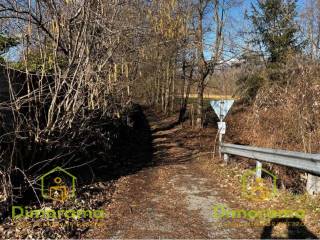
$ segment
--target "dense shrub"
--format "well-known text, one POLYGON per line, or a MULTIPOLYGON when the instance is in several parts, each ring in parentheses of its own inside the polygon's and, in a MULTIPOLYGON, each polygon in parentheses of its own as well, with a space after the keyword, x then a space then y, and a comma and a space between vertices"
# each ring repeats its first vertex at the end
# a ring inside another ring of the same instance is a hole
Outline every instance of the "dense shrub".
MULTIPOLYGON (((306 61, 302 58, 297 57, 289 59, 286 64, 282 66, 281 74, 282 78, 278 82, 268 80, 268 83, 260 87, 250 105, 231 115, 234 120, 229 124, 230 128, 229 134, 233 136, 233 140, 245 144, 256 146, 266 147, 311 153, 318 153, 320 149, 319 141, 320 137, 320 71, 319 64, 316 62, 306 61)), ((295 191, 304 185, 300 183, 300 176, 296 171, 285 168, 272 165, 277 175, 287 179, 287 181, 283 179, 285 185, 295 191)))
POLYGON ((239 95, 246 103, 248 103, 252 102, 255 98, 259 90, 265 83, 266 82, 264 77, 259 73, 252 73, 248 74, 245 74, 240 77, 237 82, 239 95))
POLYGON ((7 173, 0 179, 8 183, 4 192, 11 193, 8 197, 12 196, 11 200, 15 201, 22 197, 27 201, 26 196, 30 196, 34 195, 34 190, 39 191, 39 184, 36 180, 39 176, 55 167, 59 166, 68 169, 73 173, 76 173, 78 184, 85 184, 94 181, 108 180, 116 178, 123 174, 137 170, 147 163, 151 161, 152 148, 151 141, 151 134, 148 123, 141 107, 135 104, 129 104, 121 113, 120 118, 112 118, 102 114, 100 111, 92 110, 85 114, 86 117, 78 115, 79 120, 74 122, 70 127, 62 132, 52 132, 50 141, 46 142, 38 142, 33 139, 28 137, 28 132, 22 132, 18 138, 11 134, 1 137, 0 151, 4 154, 1 156, 3 163, 0 168, 0 173, 7 173), (14 190, 19 188, 19 192, 14 190), (33 183, 31 187, 29 183, 33 183))

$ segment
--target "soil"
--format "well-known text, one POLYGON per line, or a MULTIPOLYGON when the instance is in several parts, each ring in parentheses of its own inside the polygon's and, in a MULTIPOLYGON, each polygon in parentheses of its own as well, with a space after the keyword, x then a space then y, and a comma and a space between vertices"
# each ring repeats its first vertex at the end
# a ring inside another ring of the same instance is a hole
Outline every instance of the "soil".
MULTIPOLYGON (((242 196, 241 180, 244 173, 255 166, 255 161, 232 157, 227 165, 216 155, 216 140, 217 134, 216 123, 208 121, 204 129, 195 129, 187 122, 183 124, 176 124, 177 116, 167 117, 153 111, 146 109, 151 131, 148 126, 147 137, 139 138, 138 133, 133 134, 136 138, 136 144, 122 148, 123 154, 131 153, 127 160, 130 171, 126 171, 111 181, 106 180, 82 187, 77 196, 78 201, 74 202, 70 201, 64 208, 70 207, 90 209, 104 209, 107 215, 104 221, 100 222, 99 227, 89 227, 81 226, 78 221, 64 222, 56 228, 45 228, 33 225, 29 227, 17 226, 17 223, 8 220, 5 224, 0 224, 0 239, 19 238, 43 238, 62 239, 71 238, 120 239, 124 238, 145 239, 168 238, 182 239, 195 238, 201 239, 212 238, 222 239, 229 238, 235 239, 262 238, 268 239, 273 238, 290 239, 317 238, 320 234, 320 207, 320 197, 311 197, 305 194, 292 194, 285 189, 279 189, 276 197, 263 201, 249 201, 242 196), (242 218, 236 219, 214 218, 214 208, 218 205, 222 205, 226 208, 232 209, 259 210, 279 210, 286 209, 307 211, 304 219, 292 218, 276 218, 259 221, 242 218), (133 167, 134 163, 139 163, 137 167, 133 167), (289 222, 298 225, 292 227, 289 222), (152 139, 149 138, 152 131, 152 139)), ((231 134, 224 139, 233 142, 239 140, 231 134)), ((109 172, 105 172, 107 179, 109 172)))
POLYGON ((213 209, 214 205, 232 203, 232 192, 226 192, 219 184, 220 179, 211 168, 215 164, 223 164, 216 158, 212 158, 216 133, 216 129, 212 127, 202 130, 193 129, 189 126, 175 125, 175 117, 159 119, 154 113, 150 112, 148 114, 153 135, 153 161, 149 166, 134 174, 120 178, 116 184, 116 189, 111 203, 104 207, 108 215, 104 226, 97 229, 88 230, 87 238, 136 238, 152 239, 160 238, 260 238, 261 229, 238 228, 226 228, 222 226, 223 221, 213 217, 213 209))

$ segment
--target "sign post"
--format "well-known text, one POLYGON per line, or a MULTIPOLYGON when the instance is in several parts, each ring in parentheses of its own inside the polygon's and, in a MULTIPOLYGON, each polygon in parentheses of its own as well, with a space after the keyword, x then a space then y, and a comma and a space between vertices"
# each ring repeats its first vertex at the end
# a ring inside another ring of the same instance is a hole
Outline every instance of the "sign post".
MULTIPOLYGON (((216 101, 211 101, 210 103, 213 109, 220 120, 220 122, 218 122, 219 143, 219 156, 221 159, 221 147, 223 135, 226 133, 226 122, 223 121, 232 106, 234 102, 234 100, 214 100, 216 101)), ((228 161, 228 157, 226 154, 223 159, 227 162, 228 161)))

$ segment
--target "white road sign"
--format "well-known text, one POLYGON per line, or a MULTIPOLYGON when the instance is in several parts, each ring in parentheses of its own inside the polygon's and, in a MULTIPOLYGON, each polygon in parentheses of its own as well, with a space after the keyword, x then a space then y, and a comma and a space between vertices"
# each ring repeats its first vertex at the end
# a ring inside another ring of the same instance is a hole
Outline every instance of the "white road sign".
POLYGON ((215 101, 211 101, 210 103, 215 112, 220 120, 221 121, 223 121, 233 104, 234 102, 234 100, 213 100, 215 101))
POLYGON ((218 130, 220 134, 225 134, 226 132, 226 122, 218 122, 218 130))

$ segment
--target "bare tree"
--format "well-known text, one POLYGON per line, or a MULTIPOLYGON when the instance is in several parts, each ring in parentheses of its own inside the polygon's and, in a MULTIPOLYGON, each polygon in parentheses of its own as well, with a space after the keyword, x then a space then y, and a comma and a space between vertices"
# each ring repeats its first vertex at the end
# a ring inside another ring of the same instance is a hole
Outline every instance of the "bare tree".
POLYGON ((301 15, 301 19, 303 23, 304 27, 305 36, 307 37, 308 41, 308 52, 310 55, 312 59, 319 59, 320 39, 320 1, 318 0, 308 0, 305 5, 305 7, 301 15))
POLYGON ((221 59, 223 44, 223 31, 225 23, 225 13, 226 9, 225 0, 216 0, 212 1, 208 0, 200 0, 194 3, 195 13, 194 23, 193 24, 195 29, 197 54, 197 69, 199 74, 197 84, 197 127, 202 127, 203 121, 203 98, 204 90, 206 86, 206 80, 209 74, 213 73, 215 68, 219 63, 221 59), (215 34, 215 40, 212 44, 212 48, 213 50, 211 59, 209 60, 205 58, 205 52, 208 51, 206 46, 205 39, 206 29, 204 25, 206 16, 211 9, 213 11, 213 15, 215 27, 214 36, 215 34))
MULTIPOLYGON (((77 126, 80 132, 86 127, 91 128, 90 123, 95 116, 119 119, 122 112, 131 100, 131 87, 136 78, 138 65, 135 61, 138 52, 143 44, 141 40, 146 32, 144 26, 143 14, 137 14, 142 9, 139 1, 122 1, 90 0, 70 1, 58 0, 52 1, 0 0, 0 19, 2 26, 10 35, 14 35, 20 38, 22 48, 18 71, 22 71, 26 77, 23 90, 14 88, 17 79, 9 79, 11 101, 5 104, 10 106, 13 117, 13 131, 7 134, 12 136, 10 148, 0 156, 6 156, 5 162, 7 167, 4 171, 10 175, 10 171, 15 168, 19 168, 23 172, 32 169, 39 171, 52 161, 59 160, 61 156, 44 160, 38 168, 39 163, 34 158, 27 162, 21 159, 21 146, 15 143, 26 139, 39 145, 53 146, 66 141, 65 136, 77 126)), ((74 152, 71 148, 69 153, 71 157, 74 152)), ((81 163, 72 162, 74 167, 81 163)), ((91 165, 90 160, 85 164, 91 165)))

